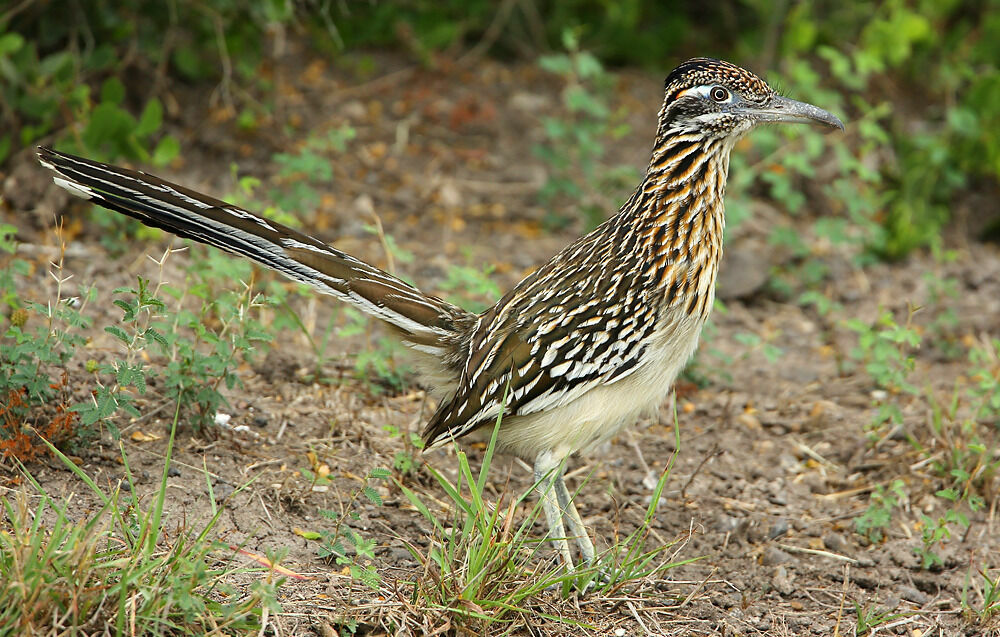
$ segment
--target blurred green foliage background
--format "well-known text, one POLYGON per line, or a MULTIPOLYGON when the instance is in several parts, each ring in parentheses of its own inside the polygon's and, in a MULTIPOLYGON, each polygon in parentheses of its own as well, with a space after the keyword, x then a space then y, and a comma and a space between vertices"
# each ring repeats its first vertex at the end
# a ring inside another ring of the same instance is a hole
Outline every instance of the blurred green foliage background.
POLYGON ((860 236, 870 255, 895 259, 937 240, 957 201, 972 191, 997 192, 1000 176, 1000 0, 898 0, 845 2, 736 1, 671 3, 654 0, 409 0, 399 2, 330 0, 240 2, 236 0, 20 0, 0 10, 0 166, 20 147, 57 140, 88 156, 111 160, 122 156, 164 165, 180 152, 178 141, 162 132, 163 108, 156 94, 164 82, 254 85, 258 65, 284 33, 309 38, 310 45, 329 54, 375 48, 399 48, 423 64, 476 51, 500 58, 533 59, 564 50, 568 41, 607 68, 630 66, 665 72, 677 61, 696 54, 722 57, 767 72, 769 79, 794 88, 794 95, 844 115, 850 125, 847 141, 829 146, 807 131, 790 133, 801 139, 792 152, 777 153, 786 133, 769 133, 756 142, 760 157, 781 168, 732 187, 771 196, 792 213, 803 204, 795 180, 811 176, 814 158, 833 152, 838 172, 823 188, 843 214, 815 229, 831 238, 860 236))

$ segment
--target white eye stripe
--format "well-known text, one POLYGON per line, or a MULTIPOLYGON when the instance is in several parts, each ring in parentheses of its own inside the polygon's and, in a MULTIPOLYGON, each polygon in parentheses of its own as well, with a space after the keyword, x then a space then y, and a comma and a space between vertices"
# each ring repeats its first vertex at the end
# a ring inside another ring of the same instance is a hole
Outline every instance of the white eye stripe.
POLYGON ((733 100, 733 93, 724 87, 716 84, 698 86, 686 89, 677 94, 677 98, 688 96, 695 96, 719 102, 727 102, 733 100), (721 100, 718 100, 712 97, 712 92, 719 88, 726 93, 726 97, 721 100))

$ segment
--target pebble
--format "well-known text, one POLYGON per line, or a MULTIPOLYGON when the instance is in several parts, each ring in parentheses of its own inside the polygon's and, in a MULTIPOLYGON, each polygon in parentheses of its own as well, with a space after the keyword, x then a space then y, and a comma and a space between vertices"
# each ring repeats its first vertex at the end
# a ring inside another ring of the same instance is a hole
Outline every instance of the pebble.
POLYGON ((723 513, 718 515, 714 526, 717 531, 725 533, 734 531, 740 526, 740 520, 737 518, 723 513))
POLYGON ((225 482, 218 482, 213 485, 212 493, 216 502, 222 502, 235 492, 235 487, 225 482))
POLYGON ((767 538, 770 540, 776 539, 788 533, 789 527, 788 519, 784 518, 778 518, 770 527, 767 534, 767 538))
POLYGON ((833 552, 841 554, 846 554, 851 548, 846 540, 842 535, 835 533, 830 533, 821 538, 826 549, 833 552))
POLYGON ((897 592, 898 596, 905 600, 912 602, 919 605, 925 605, 929 600, 929 596, 914 587, 903 585, 898 588, 897 592))
POLYGON ((790 595, 794 591, 793 578, 784 566, 779 565, 775 570, 775 572, 772 578, 772 584, 777 591, 786 596, 790 595))
POLYGON ((792 556, 786 552, 776 547, 770 545, 764 552, 761 558, 761 564, 765 566, 774 566, 786 563, 793 560, 792 556))
POLYGON ((617 628, 614 632, 615 636, 618 637, 624 637, 626 634, 626 630, 623 628, 617 628))
POLYGON ((171 465, 168 469, 167 473, 169 477, 180 477, 182 474, 180 470, 175 466, 171 465))

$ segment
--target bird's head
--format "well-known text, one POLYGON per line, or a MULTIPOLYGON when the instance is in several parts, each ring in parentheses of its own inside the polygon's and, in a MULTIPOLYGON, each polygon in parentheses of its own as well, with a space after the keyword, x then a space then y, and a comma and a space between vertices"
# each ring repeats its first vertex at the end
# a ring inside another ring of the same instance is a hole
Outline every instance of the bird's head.
POLYGON ((674 134, 694 134, 707 138, 736 140, 760 123, 812 123, 843 129, 844 125, 839 118, 815 106, 780 96, 767 83, 751 72, 727 62, 709 58, 694 58, 683 63, 673 70, 666 79, 664 104, 660 112, 659 136, 674 134))

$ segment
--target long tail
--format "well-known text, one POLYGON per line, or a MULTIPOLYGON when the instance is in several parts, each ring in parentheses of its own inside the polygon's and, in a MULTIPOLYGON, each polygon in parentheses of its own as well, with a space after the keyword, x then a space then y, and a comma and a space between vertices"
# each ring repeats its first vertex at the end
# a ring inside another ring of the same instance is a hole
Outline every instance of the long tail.
POLYGON ((433 296, 427 295, 396 277, 330 246, 317 239, 229 204, 146 174, 93 161, 41 147, 38 152, 40 163, 56 173, 55 183, 76 195, 155 227, 249 258, 294 280, 311 286, 318 291, 345 301, 399 329, 405 342, 423 353, 435 356, 448 354, 448 345, 463 326, 475 318, 464 310, 433 296))

